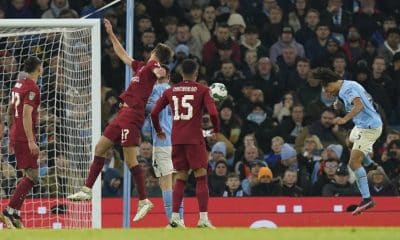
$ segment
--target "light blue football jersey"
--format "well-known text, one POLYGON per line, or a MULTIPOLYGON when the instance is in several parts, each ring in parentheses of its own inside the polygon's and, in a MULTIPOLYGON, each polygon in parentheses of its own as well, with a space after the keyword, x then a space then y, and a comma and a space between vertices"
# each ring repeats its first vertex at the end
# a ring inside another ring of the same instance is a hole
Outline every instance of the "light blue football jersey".
MULTIPOLYGON (((151 127, 152 139, 154 147, 163 147, 172 146, 171 142, 172 120, 172 109, 168 106, 161 111, 159 116, 160 120, 160 124, 162 128, 166 135, 166 139, 162 140, 158 138, 155 130, 151 122, 150 116, 145 120, 148 120, 151 127)), ((151 94, 146 105, 146 112, 149 116, 150 113, 157 101, 162 95, 164 91, 170 87, 168 83, 161 83, 154 86, 151 94)))
POLYGON ((359 97, 362 102, 364 107, 362 111, 353 118, 353 121, 356 127, 361 128, 367 129, 374 128, 378 128, 382 126, 382 122, 381 118, 379 114, 376 110, 373 105, 373 100, 370 94, 358 83, 354 81, 344 80, 341 88, 339 92, 339 96, 343 101, 347 112, 351 111, 353 107, 352 103, 355 98, 359 97))

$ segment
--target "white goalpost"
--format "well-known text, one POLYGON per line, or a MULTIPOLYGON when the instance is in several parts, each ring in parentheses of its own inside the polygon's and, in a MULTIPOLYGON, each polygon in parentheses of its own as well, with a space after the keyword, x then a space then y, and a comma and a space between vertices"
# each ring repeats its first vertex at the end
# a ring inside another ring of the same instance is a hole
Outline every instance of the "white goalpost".
POLYGON ((21 210, 21 216, 25 227, 40 228, 101 228, 101 187, 100 176, 93 187, 93 202, 81 203, 73 203, 67 200, 66 196, 79 190, 87 176, 95 145, 101 134, 101 64, 100 19, 24 19, 22 20, 0 20, 0 107, 1 119, 5 126, 4 135, 1 142, 0 177, 0 210, 4 209, 9 200, 22 173, 16 170, 16 159, 8 152, 8 128, 6 120, 6 112, 10 99, 10 90, 18 79, 24 77, 23 68, 23 63, 28 55, 37 55, 43 62, 44 72, 38 83, 41 93, 41 101, 37 132, 37 140, 41 151, 39 159, 39 169, 40 181, 29 194, 21 210))

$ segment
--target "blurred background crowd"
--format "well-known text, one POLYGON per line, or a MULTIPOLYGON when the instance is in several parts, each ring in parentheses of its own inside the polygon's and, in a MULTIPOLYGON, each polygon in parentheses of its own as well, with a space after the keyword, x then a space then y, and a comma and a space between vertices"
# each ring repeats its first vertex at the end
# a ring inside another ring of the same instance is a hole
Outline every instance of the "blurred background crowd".
MULTIPOLYGON (((384 122, 384 132, 374 147, 373 159, 384 168, 368 172, 371 195, 376 196, 398 196, 400 189, 400 133, 397 129, 400 123, 400 29, 398 25, 400 18, 400 1, 386 0, 148 0, 135 0, 134 59, 146 60, 156 44, 162 42, 174 49, 175 55, 169 66, 171 70, 171 83, 180 81, 179 71, 182 60, 193 57, 201 66, 198 82, 209 86, 215 82, 224 83, 230 96, 225 100, 217 103, 220 114, 221 130, 216 139, 206 138, 209 155, 209 181, 210 195, 217 197, 266 196, 350 196, 359 194, 354 182, 354 176, 347 166, 349 155, 348 134, 353 125, 338 126, 333 124, 334 117, 345 115, 344 109, 333 110, 332 105, 337 99, 326 95, 322 90, 319 80, 310 77, 309 72, 319 66, 329 67, 345 79, 359 82, 369 93, 384 122)), ((0 18, 77 18, 88 14, 110 2, 102 0, 71 1, 65 0, 0 0, 0 18)), ((118 110, 118 95, 124 90, 125 66, 115 53, 103 30, 102 35, 102 127, 106 126, 118 110)), ((116 148, 109 151, 103 173, 103 197, 122 197, 122 163, 120 149, 116 148)), ((146 171, 146 185, 149 196, 161 196, 161 191, 151 169, 152 153, 151 136, 144 132, 139 155, 139 161, 146 171)), ((118 4, 111 8, 94 14, 89 18, 107 18, 112 22, 114 29, 121 42, 125 42, 125 4, 118 4)), ((186 196, 195 196, 195 182, 193 178, 187 185, 185 192, 186 196)), ((213 127, 209 117, 206 113, 203 117, 203 129, 209 129, 213 127)), ((6 181, 10 177, 0 173, 2 186, 11 186, 6 181)), ((3 161, 0 169, 13 167, 3 161)), ((2 189, 3 195, 7 196, 12 189, 2 189)), ((4 74, 8 65, 3 62, 1 67, 4 74)), ((56 160, 56 164, 65 164, 67 160, 56 160)))

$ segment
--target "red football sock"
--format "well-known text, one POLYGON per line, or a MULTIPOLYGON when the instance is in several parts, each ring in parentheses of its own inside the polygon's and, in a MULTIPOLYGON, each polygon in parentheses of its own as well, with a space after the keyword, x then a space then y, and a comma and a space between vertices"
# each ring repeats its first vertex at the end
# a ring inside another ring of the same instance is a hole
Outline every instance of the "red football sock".
POLYGON ((136 166, 131 168, 130 170, 134 180, 137 192, 138 192, 139 200, 143 200, 147 198, 145 188, 144 180, 144 176, 143 171, 141 165, 136 165, 136 166))
POLYGON ((103 157, 95 156, 94 159, 93 163, 91 164, 89 174, 85 184, 86 187, 91 188, 92 188, 98 176, 102 170, 103 167, 105 162, 105 158, 103 157))
POLYGON ((27 177, 23 177, 19 182, 15 191, 11 198, 9 203, 9 207, 14 208, 12 209, 20 210, 22 205, 24 201, 26 196, 32 188, 34 186, 34 182, 30 179, 27 177))
POLYGON ((196 194, 198 201, 199 207, 199 211, 202 212, 207 212, 208 208, 209 190, 207 184, 207 176, 196 177, 196 194))
POLYGON ((172 204, 173 202, 173 207, 172 212, 177 213, 179 213, 180 208, 183 198, 186 182, 180 179, 177 179, 174 186, 173 193, 173 199, 172 204))

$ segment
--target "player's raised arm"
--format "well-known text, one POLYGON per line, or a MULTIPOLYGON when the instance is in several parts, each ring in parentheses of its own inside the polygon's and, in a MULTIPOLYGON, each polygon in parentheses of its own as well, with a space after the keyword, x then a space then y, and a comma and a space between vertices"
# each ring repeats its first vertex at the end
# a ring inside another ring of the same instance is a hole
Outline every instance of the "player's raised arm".
POLYGON ((113 31, 111 22, 109 20, 105 19, 104 18, 104 23, 105 29, 108 35, 111 42, 112 42, 113 48, 118 57, 126 64, 130 66, 131 66, 134 59, 128 55, 128 54, 123 47, 116 36, 113 31))
POLYGON ((39 153, 39 148, 36 143, 35 140, 33 132, 33 122, 32 118, 33 108, 32 106, 28 104, 24 104, 23 109, 23 123, 24 131, 26 135, 28 142, 29 148, 32 154, 34 155, 38 155, 39 153))
POLYGON ((215 105, 214 101, 210 95, 207 91, 204 95, 203 101, 210 116, 210 119, 213 125, 214 129, 214 133, 218 133, 219 131, 219 122, 218 111, 215 105))
POLYGON ((167 92, 164 92, 164 93, 161 97, 156 103, 151 113, 151 117, 153 125, 158 135, 163 133, 163 131, 161 128, 159 120, 159 114, 168 104, 169 103, 165 93, 167 92))

